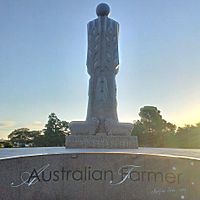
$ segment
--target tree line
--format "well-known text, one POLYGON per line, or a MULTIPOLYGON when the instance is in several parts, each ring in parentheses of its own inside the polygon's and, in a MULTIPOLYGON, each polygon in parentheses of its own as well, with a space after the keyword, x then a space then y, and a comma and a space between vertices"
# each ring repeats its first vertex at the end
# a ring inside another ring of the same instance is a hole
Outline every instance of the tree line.
POLYGON ((31 130, 27 129, 29 128, 23 128, 17 129, 12 132, 8 135, 9 140, 9 144, 7 141, 7 147, 18 147, 24 147, 29 146, 34 147, 38 147, 59 146, 64 146, 65 140, 65 136, 69 134, 69 123, 65 121, 61 121, 56 115, 55 113, 51 113, 48 117, 48 121, 45 126, 43 130, 37 130, 39 131, 31 130))
MULTIPOLYGON (((132 131, 132 135, 138 136, 139 146, 148 147, 153 147, 186 148, 200 148, 200 123, 193 125, 186 125, 183 127, 178 127, 174 124, 166 121, 162 116, 160 110, 153 106, 145 106, 141 108, 139 113, 140 119, 135 122, 132 131)), ((48 117, 48 121, 43 129, 38 131, 27 129, 29 128, 23 128, 17 129, 11 132, 8 137, 10 139, 4 145, 4 147, 24 147, 29 146, 36 147, 59 146, 64 146, 65 141, 65 137, 70 134, 69 129, 69 123, 61 120, 57 117, 55 113, 51 113, 48 117)))
POLYGON ((199 123, 195 125, 186 125, 183 127, 178 127, 177 129, 176 125, 171 123, 164 120, 161 114, 160 110, 157 109, 157 107, 151 106, 145 106, 141 108, 139 113, 140 119, 135 122, 133 127, 132 134, 138 136, 139 144, 139 146, 149 147, 153 147, 184 148, 200 148, 200 123, 199 123))

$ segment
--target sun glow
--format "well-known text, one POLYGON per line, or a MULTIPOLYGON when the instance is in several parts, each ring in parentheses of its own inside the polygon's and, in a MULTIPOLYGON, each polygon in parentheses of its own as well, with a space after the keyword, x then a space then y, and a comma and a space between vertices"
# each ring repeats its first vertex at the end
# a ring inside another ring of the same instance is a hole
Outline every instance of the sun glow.
POLYGON ((190 105, 182 109, 183 110, 177 113, 174 113, 173 116, 169 117, 171 118, 171 122, 175 123, 178 126, 183 126, 187 124, 194 125, 200 122, 200 104, 190 104, 190 105))

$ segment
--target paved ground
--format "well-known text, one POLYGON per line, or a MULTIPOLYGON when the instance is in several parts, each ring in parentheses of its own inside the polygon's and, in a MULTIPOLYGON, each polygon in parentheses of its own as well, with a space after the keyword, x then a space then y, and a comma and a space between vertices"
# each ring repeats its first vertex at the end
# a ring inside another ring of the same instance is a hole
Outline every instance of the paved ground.
POLYGON ((184 157, 196 159, 200 160, 200 149, 182 149, 162 148, 149 148, 129 149, 67 149, 64 147, 43 147, 39 148, 10 148, 0 149, 0 160, 5 159, 18 157, 42 155, 55 154, 59 154, 80 153, 124 153, 129 154, 127 153, 134 154, 143 154, 154 155, 165 156, 180 157, 184 157))

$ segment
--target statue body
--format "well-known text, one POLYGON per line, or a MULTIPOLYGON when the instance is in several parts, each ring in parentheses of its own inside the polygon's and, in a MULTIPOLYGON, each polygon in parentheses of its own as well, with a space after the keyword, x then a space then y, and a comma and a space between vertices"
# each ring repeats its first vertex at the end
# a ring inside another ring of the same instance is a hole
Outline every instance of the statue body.
POLYGON ((99 120, 99 132, 105 132, 105 127, 104 127, 106 120, 112 120, 118 122, 117 112, 116 91, 116 84, 115 77, 118 71, 119 62, 118 51, 118 36, 119 24, 106 16, 99 16, 98 18, 88 23, 88 45, 87 66, 87 70, 90 76, 89 85, 89 96, 87 116, 87 122, 94 118, 99 120))
POLYGON ((119 24, 115 21, 109 18, 108 15, 110 10, 107 4, 100 4, 97 8, 96 12, 99 17, 89 22, 87 26, 88 36, 87 68, 88 73, 90 76, 89 84, 88 101, 88 105, 86 121, 74 121, 69 124, 71 133, 73 135, 94 135, 98 134, 103 135, 130 135, 131 131, 133 125, 128 123, 119 123, 117 113, 116 88, 116 83, 115 78, 118 71, 119 64, 118 45, 118 40, 119 24))

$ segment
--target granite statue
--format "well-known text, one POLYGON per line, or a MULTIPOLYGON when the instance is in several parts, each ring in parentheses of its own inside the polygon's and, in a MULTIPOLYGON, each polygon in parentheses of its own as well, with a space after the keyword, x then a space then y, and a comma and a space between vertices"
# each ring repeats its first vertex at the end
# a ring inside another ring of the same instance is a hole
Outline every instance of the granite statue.
MULTIPOLYGON (((97 140, 97 136, 103 137, 110 136, 120 136, 120 141, 122 136, 123 136, 124 141, 130 140, 134 140, 134 147, 137 146, 137 142, 135 138, 131 135, 133 124, 129 123, 121 123, 118 121, 117 108, 116 92, 117 92, 116 82, 115 78, 118 72, 119 68, 118 38, 119 30, 119 23, 112 19, 108 17, 110 10, 109 5, 102 3, 97 6, 96 10, 97 18, 91 21, 87 25, 88 40, 87 63, 87 71, 90 77, 89 81, 88 102, 87 115, 85 121, 72 121, 69 125, 71 136, 66 138, 66 146, 70 146, 70 141, 79 141, 80 137, 82 138, 81 140, 87 140, 86 142, 88 145, 89 135, 94 142, 93 136, 96 136, 95 141, 97 140), (79 136, 79 138, 72 138, 72 136, 79 136), (87 138, 83 138, 82 136, 87 136, 87 138), (125 139, 125 136, 130 137, 125 139)), ((107 140, 112 140, 111 138, 107 137, 107 140)))

